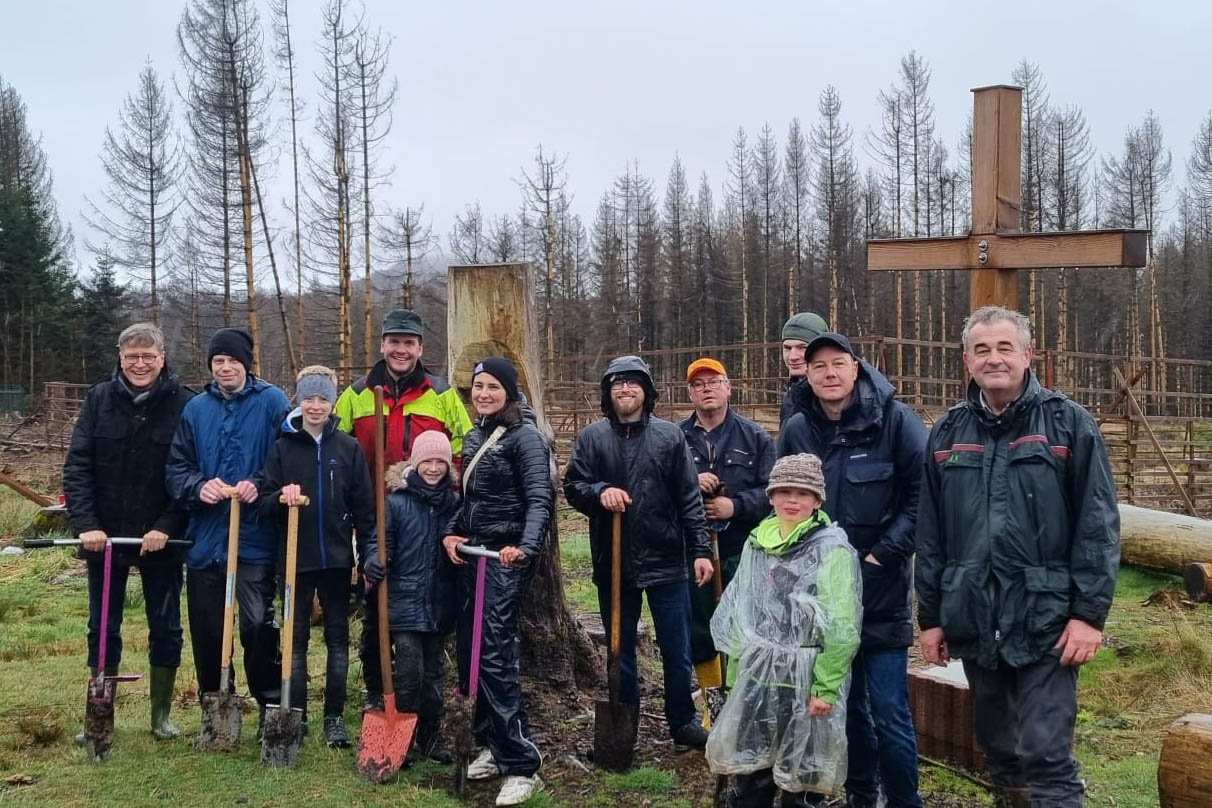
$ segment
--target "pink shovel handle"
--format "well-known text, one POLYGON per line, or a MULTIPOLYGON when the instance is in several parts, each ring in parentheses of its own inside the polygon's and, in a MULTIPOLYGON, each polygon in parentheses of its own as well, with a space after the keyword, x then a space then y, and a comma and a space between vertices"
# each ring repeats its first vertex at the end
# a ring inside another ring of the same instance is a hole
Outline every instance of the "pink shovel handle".
POLYGON ((481 649, 484 597, 487 558, 481 555, 477 559, 475 599, 474 604, 471 658, 470 664, 468 697, 472 699, 476 697, 478 690, 479 668, 481 649))
POLYGON ((106 659, 109 609, 110 601, 110 584, 112 561, 112 543, 107 541, 104 552, 102 598, 100 621, 100 633, 98 657, 98 675, 103 677, 106 669, 106 659))

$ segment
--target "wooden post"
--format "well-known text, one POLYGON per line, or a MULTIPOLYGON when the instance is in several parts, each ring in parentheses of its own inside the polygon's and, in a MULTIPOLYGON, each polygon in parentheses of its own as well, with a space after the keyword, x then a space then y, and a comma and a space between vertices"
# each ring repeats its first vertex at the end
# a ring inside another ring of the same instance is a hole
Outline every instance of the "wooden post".
MULTIPOLYGON (((467 401, 475 363, 489 356, 501 356, 512 362, 519 374, 518 384, 535 414, 537 424, 552 446, 552 486, 556 486, 557 474, 554 452, 554 435, 545 416, 544 382, 534 306, 535 293, 530 263, 450 266, 448 271, 447 310, 448 379, 467 401)), ((527 669, 561 686, 590 686, 600 674, 594 648, 572 613, 564 589, 560 558, 557 522, 553 513, 547 546, 537 564, 528 596, 523 600, 520 622, 523 645, 523 663, 527 669)))

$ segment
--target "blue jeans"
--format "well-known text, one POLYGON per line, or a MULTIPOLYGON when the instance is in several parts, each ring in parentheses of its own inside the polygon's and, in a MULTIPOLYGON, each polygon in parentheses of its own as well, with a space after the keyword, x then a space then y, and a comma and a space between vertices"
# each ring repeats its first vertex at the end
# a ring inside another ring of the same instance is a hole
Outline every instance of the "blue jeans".
MULTIPOLYGON (((140 575, 148 627, 148 653, 150 666, 175 668, 179 666, 183 644, 183 635, 180 611, 180 595, 183 577, 182 564, 161 564, 142 565, 140 575)), ((130 565, 115 560, 111 568, 111 583, 107 631, 106 668, 116 670, 120 664, 123 648, 121 628, 130 565)), ((88 633, 88 665, 93 668, 98 667, 98 662, 104 565, 102 561, 88 560, 87 567, 89 606, 88 633)))
MULTIPOLYGON (((636 631, 641 609, 641 595, 646 593, 653 620, 657 643, 661 653, 664 678, 665 716, 671 734, 697 719, 692 699, 692 666, 690 656, 690 602, 687 584, 683 581, 641 589, 624 586, 621 593, 622 615, 620 661, 620 701, 627 703, 639 703, 639 692, 636 659, 636 631)), ((598 588, 600 611, 608 639, 610 623, 610 588, 605 586, 598 588)))
POLYGON ((907 649, 871 649, 858 651, 852 665, 852 679, 847 708, 848 774, 845 786, 848 795, 876 806, 881 782, 889 808, 922 808, 923 803, 918 793, 918 770, 916 738, 908 701, 907 649))

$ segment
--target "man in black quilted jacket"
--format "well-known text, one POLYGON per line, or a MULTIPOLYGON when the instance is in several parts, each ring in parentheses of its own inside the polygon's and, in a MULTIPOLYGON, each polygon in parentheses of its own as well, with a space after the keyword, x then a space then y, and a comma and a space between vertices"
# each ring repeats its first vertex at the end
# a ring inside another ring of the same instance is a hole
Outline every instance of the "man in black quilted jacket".
POLYGON ((642 594, 646 594, 663 663, 666 719, 676 749, 704 748, 708 735, 697 720, 691 696, 690 603, 686 584, 690 557, 697 585, 709 584, 712 574, 711 553, 697 472, 683 433, 677 425, 651 415, 658 395, 647 365, 637 356, 622 356, 611 361, 601 381, 601 405, 605 418, 585 428, 577 437, 562 487, 569 503, 589 517, 593 575, 604 625, 610 626, 612 522, 614 513, 621 513, 623 533, 622 592, 621 700, 631 704, 639 701, 635 646, 642 594))

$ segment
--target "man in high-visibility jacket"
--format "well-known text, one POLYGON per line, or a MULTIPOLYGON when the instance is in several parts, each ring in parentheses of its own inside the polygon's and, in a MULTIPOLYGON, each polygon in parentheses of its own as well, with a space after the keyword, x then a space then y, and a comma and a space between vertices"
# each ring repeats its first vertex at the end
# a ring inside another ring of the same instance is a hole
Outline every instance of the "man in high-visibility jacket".
POLYGON ((421 318, 414 311, 398 308, 384 317, 381 335, 381 359, 370 371, 343 391, 335 406, 335 413, 340 419, 340 429, 354 435, 361 445, 373 472, 374 454, 374 386, 383 385, 386 416, 385 468, 409 458, 411 446, 418 435, 427 430, 440 430, 450 439, 457 464, 461 452, 463 437, 471 428, 470 419, 455 389, 443 378, 426 371, 421 361, 423 346, 423 330, 421 318))

